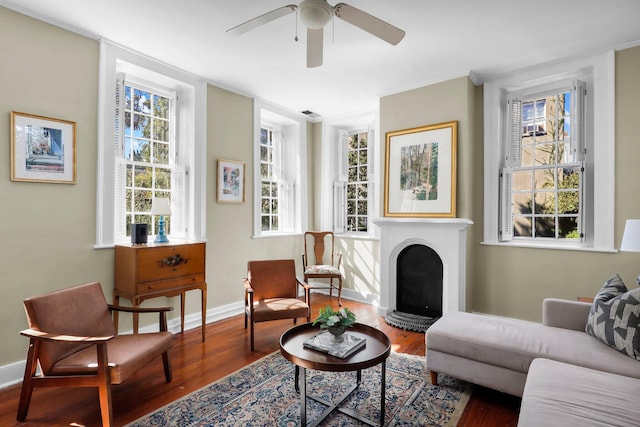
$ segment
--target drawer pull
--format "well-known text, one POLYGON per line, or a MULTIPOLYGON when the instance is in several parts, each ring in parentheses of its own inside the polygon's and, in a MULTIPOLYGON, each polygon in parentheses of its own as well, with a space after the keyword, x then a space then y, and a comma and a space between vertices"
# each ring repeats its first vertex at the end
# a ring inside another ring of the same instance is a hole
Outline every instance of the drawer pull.
POLYGON ((164 258, 160 261, 160 263, 161 267, 163 265, 171 267, 176 267, 182 264, 186 264, 189 260, 184 258, 179 254, 178 254, 164 258))

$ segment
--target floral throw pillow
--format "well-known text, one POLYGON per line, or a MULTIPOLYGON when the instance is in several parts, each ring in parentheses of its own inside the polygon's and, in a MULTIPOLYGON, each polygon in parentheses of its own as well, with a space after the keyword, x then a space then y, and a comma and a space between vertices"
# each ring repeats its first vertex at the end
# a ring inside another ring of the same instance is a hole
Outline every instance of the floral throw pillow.
POLYGON ((616 273, 610 278, 605 283, 594 299, 588 318, 587 324, 585 329, 587 333, 593 336, 617 350, 640 361, 640 288, 628 291, 620 276, 616 273))

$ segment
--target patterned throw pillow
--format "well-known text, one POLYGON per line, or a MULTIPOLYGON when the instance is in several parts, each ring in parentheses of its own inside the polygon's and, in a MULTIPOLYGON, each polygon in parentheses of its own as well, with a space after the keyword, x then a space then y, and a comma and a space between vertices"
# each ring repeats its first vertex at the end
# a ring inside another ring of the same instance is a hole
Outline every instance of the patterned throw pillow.
POLYGON ((620 276, 616 273, 609 279, 605 283, 594 299, 589 315, 586 327, 586 332, 619 351, 640 361, 640 288, 628 291, 620 276))

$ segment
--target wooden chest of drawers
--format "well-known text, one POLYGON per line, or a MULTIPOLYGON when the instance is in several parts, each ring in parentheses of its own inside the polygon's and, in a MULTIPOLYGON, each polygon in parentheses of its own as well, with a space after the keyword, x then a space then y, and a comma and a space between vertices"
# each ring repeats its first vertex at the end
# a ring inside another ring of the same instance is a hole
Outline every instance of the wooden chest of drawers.
MULTIPOLYGON (((201 289, 202 333, 202 340, 205 341, 206 309, 206 290, 205 273, 206 255, 205 242, 172 242, 163 244, 133 245, 115 245, 115 271, 114 304, 118 304, 121 297, 131 300, 133 307, 138 307, 144 300, 161 296, 168 297, 180 295, 181 299, 181 331, 184 332, 185 292, 192 290, 201 289)), ((134 332, 138 331, 138 317, 134 314, 134 332)), ((115 320, 117 327, 117 316, 115 320)))

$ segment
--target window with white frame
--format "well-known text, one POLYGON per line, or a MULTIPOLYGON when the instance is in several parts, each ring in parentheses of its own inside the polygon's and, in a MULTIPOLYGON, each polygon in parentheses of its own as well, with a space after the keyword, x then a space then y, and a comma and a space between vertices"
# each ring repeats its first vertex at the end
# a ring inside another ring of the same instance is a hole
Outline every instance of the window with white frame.
POLYGON ((279 188, 284 185, 279 179, 281 172, 281 165, 282 155, 280 142, 281 142, 282 133, 279 127, 263 125, 260 130, 260 171, 261 187, 260 214, 261 232, 276 232, 281 230, 280 221, 279 205, 281 200, 279 188))
POLYGON ((334 184, 334 231, 338 233, 368 233, 370 229, 370 216, 371 184, 370 180, 371 172, 370 156, 372 140, 372 131, 365 129, 350 131, 340 131, 340 146, 339 179, 334 184))
POLYGON ((497 80, 485 82, 484 99, 484 243, 567 249, 610 251, 614 249, 613 217, 615 175, 614 170, 614 53, 608 53, 551 64, 507 75, 497 80))
POLYGON ((579 241, 584 237, 582 217, 584 213, 583 198, 583 186, 585 171, 585 136, 584 127, 586 84, 576 80, 572 85, 535 95, 530 95, 523 99, 513 98, 508 101, 509 127, 505 166, 501 174, 502 199, 501 204, 501 240, 524 239, 579 241))
MULTIPOLYGON (((118 94, 116 108, 121 120, 123 135, 119 138, 123 139, 122 150, 117 151, 117 169, 124 172, 124 200, 116 200, 116 224, 124 224, 124 235, 131 236, 131 223, 148 224, 148 234, 157 234, 159 217, 153 218, 151 212, 153 198, 169 198, 176 208, 182 204, 174 195, 180 193, 176 187, 182 181, 179 177, 175 185, 173 178, 178 172, 176 165, 176 148, 174 130, 176 126, 175 113, 176 98, 175 92, 148 87, 126 80, 121 83, 124 88, 124 103, 120 112, 118 102, 120 98, 118 94)), ((165 218, 165 232, 171 235, 171 215, 165 218)), ((183 223, 181 216, 182 209, 175 209, 178 221, 183 223)), ((122 177, 117 177, 117 182, 121 181, 122 177)))
POLYGON ((256 101, 256 122, 258 126, 256 132, 254 200, 256 208, 255 213, 254 236, 264 236, 295 233, 301 232, 306 214, 306 192, 302 191, 307 181, 301 172, 306 154, 306 122, 274 106, 268 106, 260 101, 256 101))
POLYGON ((190 75, 109 43, 101 41, 100 107, 98 145, 98 182, 96 247, 107 247, 129 240, 131 223, 148 223, 150 235, 157 233, 159 218, 151 217, 151 201, 153 197, 170 198, 172 215, 166 218, 172 236, 181 238, 204 239, 206 235, 205 218, 203 211, 204 197, 206 121, 206 83, 190 75))

